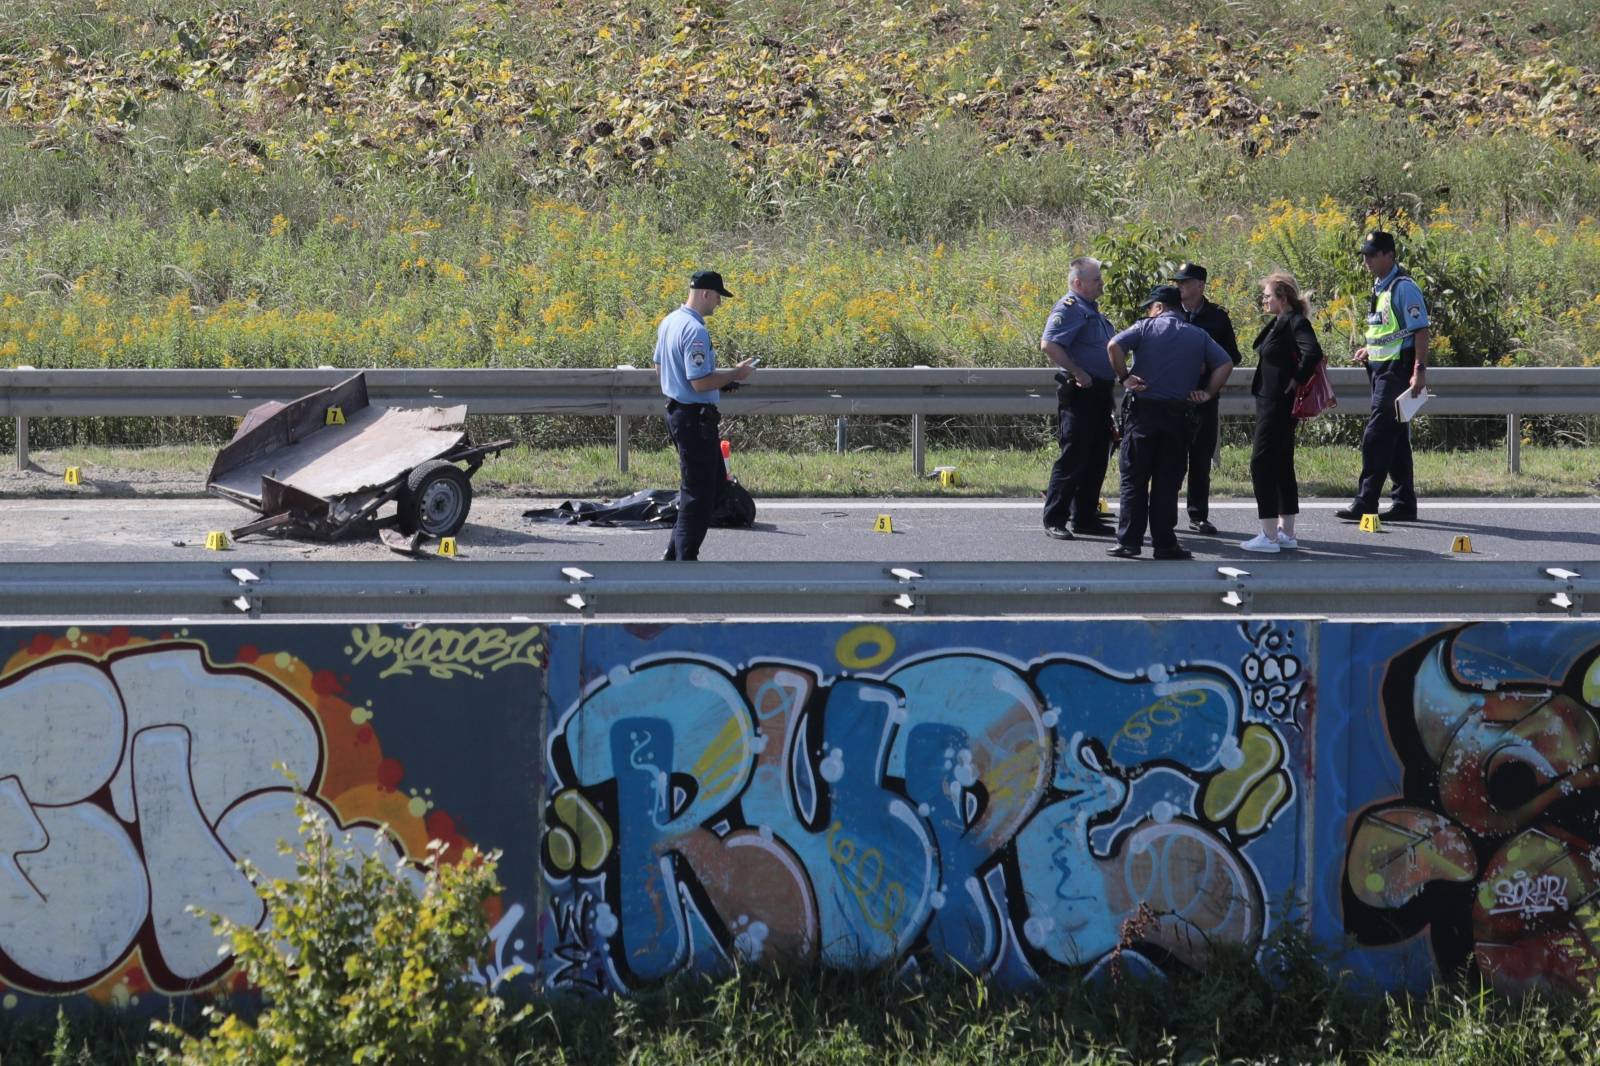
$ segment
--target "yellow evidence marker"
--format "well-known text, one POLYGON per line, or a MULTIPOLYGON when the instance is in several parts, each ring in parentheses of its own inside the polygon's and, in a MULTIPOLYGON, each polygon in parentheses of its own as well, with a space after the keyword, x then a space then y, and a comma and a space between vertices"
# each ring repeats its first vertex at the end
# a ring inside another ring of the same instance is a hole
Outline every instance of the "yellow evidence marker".
POLYGON ((1450 551, 1453 553, 1465 553, 1469 554, 1473 552, 1470 536, 1464 535, 1456 535, 1453 540, 1450 551))
POLYGON ((1105 498, 1101 496, 1098 501, 1097 509, 1099 513, 1104 514, 1109 513, 1109 507, 1105 498))
POLYGON ((938 482, 941 487, 953 487, 959 485, 959 478, 957 468, 953 467, 939 467, 936 472, 938 476, 938 482))
POLYGON ((219 531, 211 531, 206 534, 205 549, 215 551, 228 550, 230 545, 227 533, 219 531))
POLYGON ((1362 533, 1376 533, 1380 532, 1381 526, 1379 517, 1376 513, 1362 515, 1359 528, 1362 533))
POLYGON ((456 537, 442 537, 438 549, 438 555, 453 558, 457 556, 457 548, 456 537))
POLYGON ((872 530, 877 533, 889 534, 893 533, 892 520, 890 514, 879 514, 872 530))
POLYGON ((331 406, 326 410, 325 421, 325 425, 343 425, 347 423, 341 407, 337 406, 331 406))
POLYGON ((65 469, 64 476, 64 484, 71 486, 77 486, 81 485, 81 472, 79 466, 69 466, 65 469))

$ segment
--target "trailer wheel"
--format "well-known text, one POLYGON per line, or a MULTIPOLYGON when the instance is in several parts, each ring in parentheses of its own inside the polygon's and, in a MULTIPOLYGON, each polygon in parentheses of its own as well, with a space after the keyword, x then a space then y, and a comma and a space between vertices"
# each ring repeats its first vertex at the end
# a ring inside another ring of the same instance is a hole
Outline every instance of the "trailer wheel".
POLYGON ((408 534, 418 532, 437 537, 453 536, 465 523, 471 507, 472 489, 468 475, 452 463, 442 460, 431 460, 416 467, 407 475, 406 485, 397 502, 397 523, 401 532, 408 534))

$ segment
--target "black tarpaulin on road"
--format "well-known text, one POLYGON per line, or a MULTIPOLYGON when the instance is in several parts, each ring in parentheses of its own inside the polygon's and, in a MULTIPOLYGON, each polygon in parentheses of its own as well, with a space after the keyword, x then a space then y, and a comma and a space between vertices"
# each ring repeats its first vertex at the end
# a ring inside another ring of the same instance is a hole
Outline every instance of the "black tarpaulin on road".
MULTIPOLYGON (((671 528, 677 517, 677 491, 668 489, 644 489, 617 500, 567 500, 553 508, 533 509, 524 512, 524 517, 535 521, 631 528, 671 528)), ((711 521, 712 526, 720 528, 747 528, 754 524, 757 506, 748 491, 733 478, 724 482, 711 521)))

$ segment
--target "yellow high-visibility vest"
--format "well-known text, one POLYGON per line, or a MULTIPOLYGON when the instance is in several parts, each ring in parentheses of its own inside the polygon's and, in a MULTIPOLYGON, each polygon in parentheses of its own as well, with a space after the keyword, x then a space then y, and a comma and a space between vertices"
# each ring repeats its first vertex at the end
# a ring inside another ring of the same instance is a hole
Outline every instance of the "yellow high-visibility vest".
POLYGON ((1405 333, 1393 306, 1392 296, 1401 279, 1403 274, 1377 296, 1373 313, 1368 316, 1365 335, 1368 362, 1385 362, 1395 360, 1401 354, 1405 333))

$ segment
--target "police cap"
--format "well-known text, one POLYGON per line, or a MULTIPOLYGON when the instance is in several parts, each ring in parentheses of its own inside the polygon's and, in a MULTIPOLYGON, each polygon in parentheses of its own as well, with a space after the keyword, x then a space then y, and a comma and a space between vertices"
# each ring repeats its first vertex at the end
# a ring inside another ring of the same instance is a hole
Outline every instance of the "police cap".
POLYGON ((1178 281, 1196 280, 1203 282, 1207 280, 1207 270, 1202 266, 1188 261, 1180 264, 1169 280, 1178 281))
POLYGON ((1373 231, 1366 234, 1359 252, 1364 255, 1396 251, 1395 237, 1390 233, 1383 231, 1373 231))
POLYGON ((733 297, 732 293, 726 289, 723 279, 719 272, 711 270, 701 270, 691 275, 690 284, 690 289, 701 289, 714 291, 725 297, 733 297))
POLYGON ((1180 292, 1176 286, 1168 284, 1156 286, 1152 289, 1148 298, 1139 305, 1140 309, 1144 309, 1157 302, 1161 303, 1168 309, 1173 309, 1181 306, 1182 297, 1180 292))

